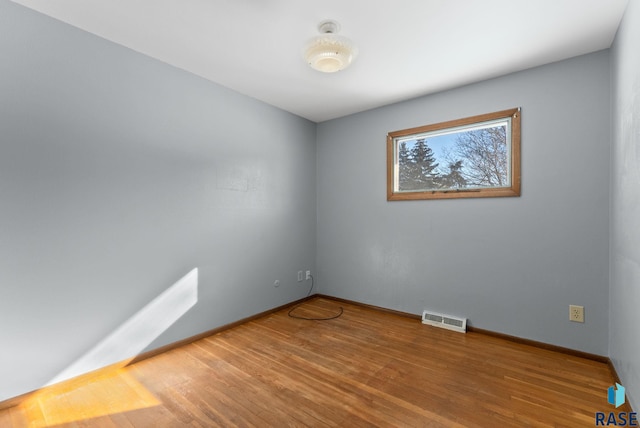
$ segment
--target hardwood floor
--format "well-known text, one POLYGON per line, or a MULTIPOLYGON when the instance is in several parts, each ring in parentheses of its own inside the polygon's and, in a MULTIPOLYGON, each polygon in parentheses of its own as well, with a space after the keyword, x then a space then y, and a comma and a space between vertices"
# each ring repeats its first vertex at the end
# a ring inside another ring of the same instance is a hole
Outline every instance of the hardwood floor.
POLYGON ((607 403, 606 389, 613 384, 613 376, 606 364, 477 333, 462 334, 423 325, 417 320, 323 298, 314 298, 302 304, 293 313, 305 317, 325 317, 337 314, 340 306, 345 310, 339 318, 328 321, 309 321, 291 318, 283 310, 80 384, 43 389, 18 406, 0 412, 0 427, 180 427, 249 426, 264 427, 305 426, 372 427, 544 427, 553 426, 586 427, 595 425, 595 412, 630 411, 628 405, 615 409, 607 403))

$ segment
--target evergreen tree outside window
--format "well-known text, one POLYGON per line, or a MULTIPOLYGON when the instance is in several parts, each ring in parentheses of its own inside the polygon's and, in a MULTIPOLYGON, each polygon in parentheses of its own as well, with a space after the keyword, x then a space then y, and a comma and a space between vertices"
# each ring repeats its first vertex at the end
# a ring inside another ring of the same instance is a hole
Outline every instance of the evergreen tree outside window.
POLYGON ((387 200, 399 200, 512 196, 520 196, 520 109, 518 108, 483 115, 389 133, 387 137, 387 200))

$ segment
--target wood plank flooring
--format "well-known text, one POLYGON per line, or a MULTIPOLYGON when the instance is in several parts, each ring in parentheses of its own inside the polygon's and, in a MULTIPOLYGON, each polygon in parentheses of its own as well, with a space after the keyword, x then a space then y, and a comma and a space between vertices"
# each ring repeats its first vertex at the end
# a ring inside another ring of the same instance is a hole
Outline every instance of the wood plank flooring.
MULTIPOLYGON (((461 334, 423 325, 417 320, 324 298, 313 298, 294 310, 294 314, 309 317, 328 317, 345 308, 341 317, 328 321, 310 321, 291 318, 283 310, 143 361, 67 389, 63 385, 42 390, 20 405, 0 412, 0 427, 217 427, 326 427, 552 427, 587 427, 595 425, 595 413, 615 410, 607 403, 606 392, 614 378, 606 364, 476 333, 461 334)), ((626 404, 615 411, 631 411, 626 404)))

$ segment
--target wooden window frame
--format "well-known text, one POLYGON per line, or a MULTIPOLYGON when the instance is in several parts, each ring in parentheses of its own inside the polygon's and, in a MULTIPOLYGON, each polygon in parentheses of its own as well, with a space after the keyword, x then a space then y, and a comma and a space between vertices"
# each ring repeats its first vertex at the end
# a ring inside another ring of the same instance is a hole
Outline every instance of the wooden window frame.
POLYGON ((496 112, 418 127, 391 132, 387 136, 387 201, 439 199, 471 198, 492 197, 511 197, 520 196, 521 188, 521 161, 520 157, 521 149, 521 108, 515 108, 496 112), (509 185, 505 187, 485 187, 463 188, 432 189, 416 191, 396 191, 397 164, 396 159, 397 147, 397 140, 401 138, 405 139, 414 135, 418 136, 428 133, 445 134, 449 130, 453 130, 501 119, 510 120, 510 145, 509 149, 510 159, 509 177, 510 181, 509 185))

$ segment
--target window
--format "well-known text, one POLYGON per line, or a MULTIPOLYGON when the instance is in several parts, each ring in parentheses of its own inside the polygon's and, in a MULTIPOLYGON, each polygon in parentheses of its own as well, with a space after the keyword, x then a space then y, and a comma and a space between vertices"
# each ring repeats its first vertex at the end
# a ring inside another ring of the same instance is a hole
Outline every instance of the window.
POLYGON ((392 132, 387 135, 387 200, 403 200, 520 196, 520 131, 521 109, 517 108, 452 121, 392 132))

